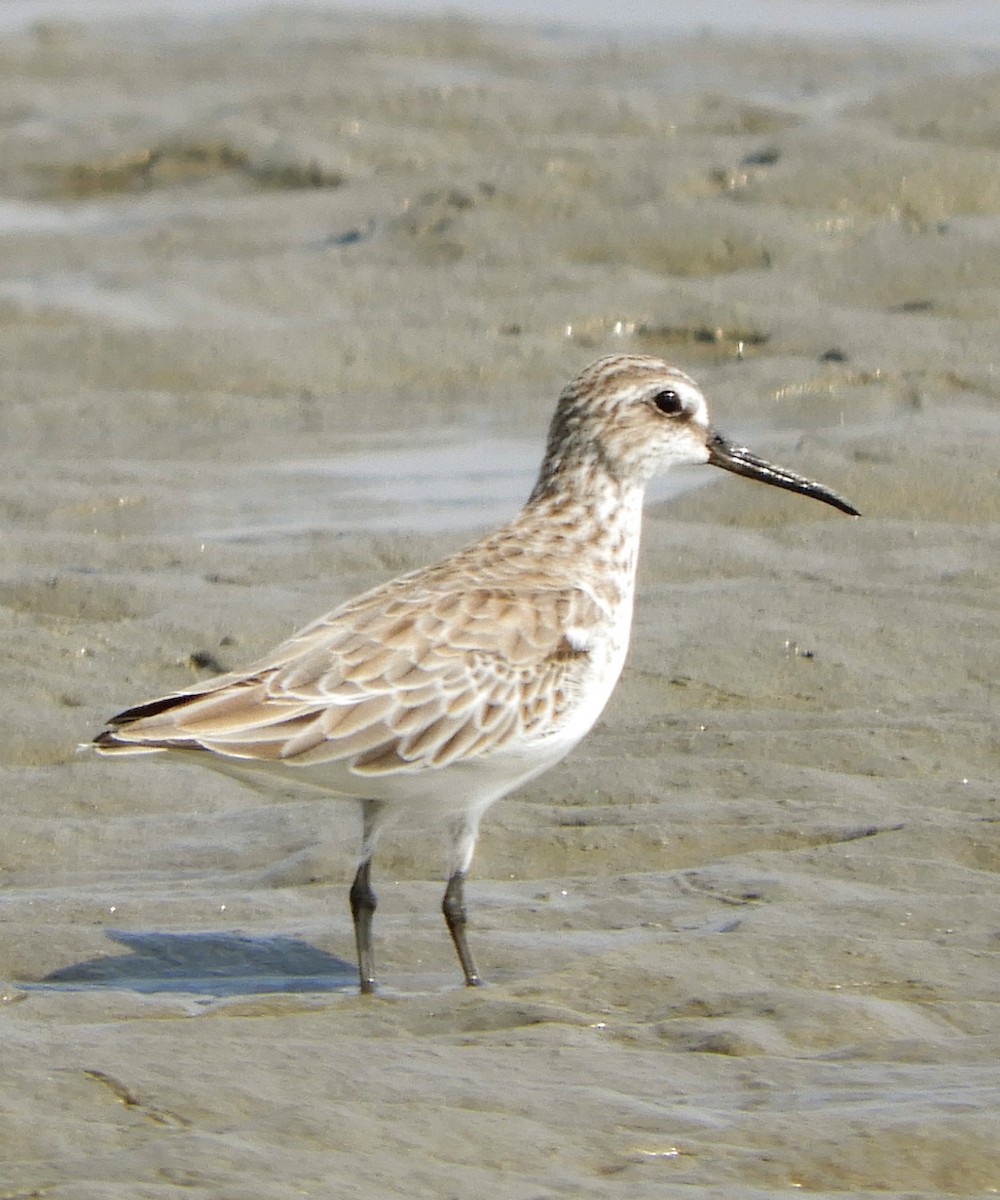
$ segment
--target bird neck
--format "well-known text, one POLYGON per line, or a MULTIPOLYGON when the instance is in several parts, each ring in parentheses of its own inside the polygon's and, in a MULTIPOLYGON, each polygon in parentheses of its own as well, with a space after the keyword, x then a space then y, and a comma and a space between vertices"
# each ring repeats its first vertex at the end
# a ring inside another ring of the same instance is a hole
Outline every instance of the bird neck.
POLYGON ((596 590, 609 590, 608 603, 619 603, 632 596, 640 538, 645 483, 616 478, 597 461, 571 470, 547 470, 547 462, 525 507, 511 525, 510 532, 546 559, 550 570, 556 566, 569 582, 575 575, 580 583, 586 583, 596 590))

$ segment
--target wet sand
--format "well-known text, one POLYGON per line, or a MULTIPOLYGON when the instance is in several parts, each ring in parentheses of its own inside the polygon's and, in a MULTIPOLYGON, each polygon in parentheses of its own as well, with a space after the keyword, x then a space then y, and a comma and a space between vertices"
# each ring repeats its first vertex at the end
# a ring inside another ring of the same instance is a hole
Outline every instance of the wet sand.
POLYGON ((694 37, 633 45, 475 24, 275 13, 232 24, 44 24, 2 42, 4 156, 0 160, 3 571, 0 575, 0 647, 8 683, 0 743, 4 819, 0 841, 0 1195, 55 1198, 548 1197, 988 1196, 1000 1186, 997 663, 1000 67, 967 50, 694 37), (253 792, 207 772, 75 753, 115 709, 250 659, 301 623, 375 582, 456 546, 515 507, 527 492, 557 389, 587 361, 612 349, 665 354, 703 382, 723 430, 851 497, 863 520, 702 468, 653 498, 648 516, 632 657, 605 718, 570 760, 489 814, 471 880, 472 939, 490 988, 466 992, 439 916, 439 846, 432 832, 388 841, 378 860, 380 999, 356 997, 347 892, 358 836, 353 805, 253 792))

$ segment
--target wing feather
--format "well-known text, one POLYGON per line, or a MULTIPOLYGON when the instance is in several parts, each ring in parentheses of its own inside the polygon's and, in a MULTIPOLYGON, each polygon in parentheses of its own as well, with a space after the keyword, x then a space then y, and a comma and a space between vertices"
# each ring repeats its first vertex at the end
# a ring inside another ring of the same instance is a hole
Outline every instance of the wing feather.
POLYGON ((566 648, 579 643, 579 631, 597 628, 607 619, 603 610, 583 589, 471 588, 451 591, 404 590, 377 605, 378 592, 332 613, 296 634, 243 675, 231 674, 118 715, 98 745, 108 751, 153 747, 200 746, 231 757, 282 760, 293 766, 342 761, 357 775, 377 775, 446 765, 495 752, 516 736, 543 736, 575 701, 589 664, 586 653, 566 648))

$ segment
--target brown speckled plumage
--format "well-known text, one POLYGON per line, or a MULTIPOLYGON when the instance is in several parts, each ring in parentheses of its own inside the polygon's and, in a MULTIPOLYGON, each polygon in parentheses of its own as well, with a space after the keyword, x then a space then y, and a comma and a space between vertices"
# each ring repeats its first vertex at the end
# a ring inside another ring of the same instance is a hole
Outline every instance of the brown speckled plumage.
POLYGON ((439 563, 402 576, 342 605, 294 635, 252 666, 120 713, 95 741, 102 754, 184 752, 237 775, 278 770, 315 787, 361 799, 366 822, 362 861, 352 894, 364 991, 375 986, 369 923, 375 902, 368 873, 379 832, 388 820, 410 811, 447 820, 453 833, 445 912, 469 984, 479 981, 465 942, 461 885, 472 857, 480 818, 490 803, 559 760, 590 729, 614 688, 628 647, 643 492, 655 470, 672 462, 711 462, 854 510, 827 490, 755 458, 711 433, 705 400, 690 377, 655 358, 619 355, 595 362, 566 387, 558 401, 539 478, 524 509, 506 525, 439 563))

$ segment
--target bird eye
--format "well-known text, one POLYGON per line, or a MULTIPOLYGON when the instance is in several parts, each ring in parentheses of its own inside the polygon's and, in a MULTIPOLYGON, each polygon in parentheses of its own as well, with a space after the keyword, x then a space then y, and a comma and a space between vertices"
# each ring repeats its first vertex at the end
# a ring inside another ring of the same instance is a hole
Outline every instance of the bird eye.
POLYGON ((683 410, 683 401, 678 392, 672 389, 667 389, 657 393, 652 399, 658 410, 667 415, 679 415, 683 410))

